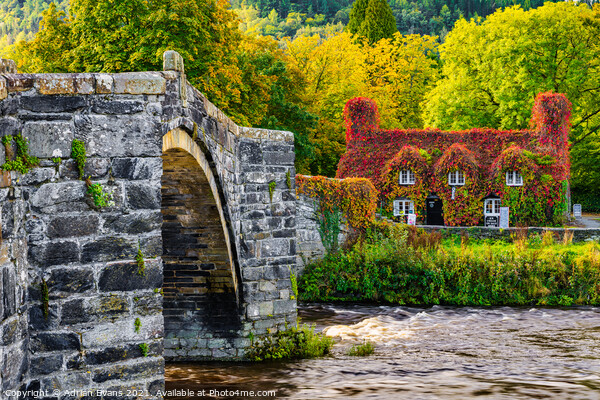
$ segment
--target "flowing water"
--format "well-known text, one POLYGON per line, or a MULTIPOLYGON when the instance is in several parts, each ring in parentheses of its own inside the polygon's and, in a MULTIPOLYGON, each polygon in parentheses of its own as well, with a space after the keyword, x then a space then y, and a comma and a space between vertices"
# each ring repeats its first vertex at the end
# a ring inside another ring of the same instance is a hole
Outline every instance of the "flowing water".
POLYGON ((167 390, 185 389, 198 395, 166 398, 171 399, 195 398, 316 399, 580 399, 590 400, 600 399, 600 308, 504 308, 439 307, 421 308, 354 305, 318 305, 304 307, 299 311, 303 322, 313 323, 328 335, 336 338, 333 355, 322 359, 258 364, 243 363, 171 364, 166 367, 167 390), (376 346, 375 354, 367 357, 350 357, 345 354, 350 347, 365 340, 373 342, 376 346), (238 391, 275 391, 275 395, 254 397, 234 394, 238 391))

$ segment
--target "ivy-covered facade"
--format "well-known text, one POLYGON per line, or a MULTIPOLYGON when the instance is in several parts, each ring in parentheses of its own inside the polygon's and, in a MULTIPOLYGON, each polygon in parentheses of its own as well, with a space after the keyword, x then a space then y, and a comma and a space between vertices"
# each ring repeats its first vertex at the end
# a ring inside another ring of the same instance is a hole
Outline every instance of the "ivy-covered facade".
POLYGON ((338 163, 337 178, 358 177, 370 179, 379 192, 379 199, 384 211, 390 214, 416 214, 418 223, 454 226, 497 225, 500 207, 510 207, 510 225, 548 226, 559 225, 568 211, 570 166, 568 137, 570 125, 571 104, 563 94, 541 93, 535 99, 529 130, 503 131, 485 128, 478 128, 462 131, 443 131, 436 129, 383 130, 379 128, 379 117, 376 104, 369 98, 352 98, 345 107, 347 150, 338 163))

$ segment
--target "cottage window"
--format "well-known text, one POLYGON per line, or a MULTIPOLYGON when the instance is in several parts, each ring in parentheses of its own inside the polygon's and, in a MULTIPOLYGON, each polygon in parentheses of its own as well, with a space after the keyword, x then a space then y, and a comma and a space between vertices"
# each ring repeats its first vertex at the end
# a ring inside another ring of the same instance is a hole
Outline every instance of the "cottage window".
POLYGON ((449 185, 454 186, 465 185, 465 180, 464 175, 462 171, 453 171, 449 173, 448 178, 449 185))
POLYGON ((484 213, 487 215, 498 215, 500 214, 500 210, 501 200, 499 199, 487 199, 485 200, 484 209, 484 213))
POLYGON ((410 214, 414 214, 414 202, 410 200, 406 199, 401 199, 403 200, 395 200, 394 203, 394 216, 397 216, 410 214))
POLYGON ((413 171, 411 170, 404 170, 400 171, 400 176, 399 181, 400 185, 414 185, 415 183, 415 175, 413 171))
POLYGON ((523 180, 522 176, 519 172, 515 171, 507 171, 506 174, 506 185, 509 186, 522 186, 523 184, 523 180))

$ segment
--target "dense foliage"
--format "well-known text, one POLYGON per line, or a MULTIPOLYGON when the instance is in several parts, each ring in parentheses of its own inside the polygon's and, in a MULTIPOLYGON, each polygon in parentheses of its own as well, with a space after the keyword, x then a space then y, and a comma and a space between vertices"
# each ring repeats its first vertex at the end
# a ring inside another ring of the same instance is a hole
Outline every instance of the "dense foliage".
POLYGON ((317 209, 317 213, 322 214, 326 211, 340 210, 349 226, 354 229, 360 231, 364 231, 370 224, 374 218, 377 205, 377 198, 378 194, 372 183, 368 179, 358 178, 351 178, 342 180, 332 179, 320 176, 312 177, 300 175, 296 175, 296 191, 298 195, 302 194, 314 199, 318 204, 317 209))
POLYGON ((347 28, 349 32, 367 40, 371 44, 376 42, 384 38, 391 38, 397 31, 396 22, 387 0, 356 0, 353 4, 349 17, 347 28))
POLYGON ((300 299, 306 301, 382 301, 397 304, 431 304, 488 306, 493 305, 600 305, 600 247, 598 243, 570 244, 568 236, 563 244, 554 244, 555 238, 549 233, 527 239, 519 238, 512 243, 486 241, 474 242, 462 237, 448 238, 439 245, 439 237, 429 241, 428 235, 405 227, 379 225, 370 231, 365 240, 348 251, 335 254, 307 266, 299 282, 300 299))

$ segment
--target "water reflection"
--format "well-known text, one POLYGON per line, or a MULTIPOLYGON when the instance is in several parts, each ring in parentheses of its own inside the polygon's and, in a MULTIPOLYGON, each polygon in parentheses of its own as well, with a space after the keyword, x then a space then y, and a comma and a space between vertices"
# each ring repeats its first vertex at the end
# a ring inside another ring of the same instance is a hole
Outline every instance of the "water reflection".
MULTIPOLYGON (((212 390, 276 390, 276 398, 303 399, 535 399, 543 398, 600 400, 600 308, 545 309, 527 308, 459 308, 441 307, 421 308, 353 305, 319 305, 303 307, 300 313, 303 321, 316 324, 318 330, 323 330, 338 340, 331 358, 284 363, 244 364, 215 363, 190 365, 175 364, 167 366, 167 389, 212 390), (369 339, 377 345, 375 355, 362 358, 345 356, 350 345, 369 339)), ((249 398, 248 396, 202 396, 178 398, 249 398)), ((270 395, 256 398, 274 399, 270 395)))

